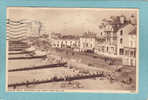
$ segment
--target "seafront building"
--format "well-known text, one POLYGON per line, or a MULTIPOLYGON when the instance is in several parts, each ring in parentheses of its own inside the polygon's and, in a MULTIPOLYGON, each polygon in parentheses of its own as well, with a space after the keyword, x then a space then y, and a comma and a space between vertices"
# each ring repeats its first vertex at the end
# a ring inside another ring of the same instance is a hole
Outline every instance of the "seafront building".
POLYGON ((106 56, 112 57, 116 57, 117 55, 116 47, 117 48, 116 40, 114 40, 114 31, 112 26, 110 25, 106 25, 106 27, 104 27, 104 31, 102 32, 101 30, 102 35, 103 33, 103 39, 102 37, 103 41, 99 42, 101 41, 98 40, 95 47, 95 53, 100 54, 106 56))
POLYGON ((51 40, 51 46, 54 48, 71 48, 75 51, 82 52, 91 52, 111 58, 122 58, 122 64, 125 65, 132 66, 136 66, 136 49, 137 43, 136 45, 137 35, 136 25, 133 20, 133 16, 131 22, 127 22, 124 16, 119 16, 120 22, 115 24, 107 24, 97 33, 90 33, 84 34, 81 36, 73 37, 75 36, 60 36, 59 34, 55 34, 58 36, 54 36, 51 40), (118 29, 114 27, 115 25, 119 27, 118 29))
POLYGON ((80 51, 94 52, 96 44, 96 39, 95 41, 96 35, 94 34, 87 34, 85 35, 80 37, 80 51))
POLYGON ((137 38, 137 32, 136 27, 135 27, 131 25, 130 25, 126 27, 130 27, 130 30, 127 30, 123 33, 125 33, 123 36, 123 52, 124 52, 122 56, 122 61, 123 65, 134 66, 136 66, 136 62, 137 48, 136 50, 137 44, 137 40, 136 42, 137 38))
POLYGON ((70 48, 74 49, 80 47, 80 45, 79 47, 80 43, 79 38, 71 36, 64 36, 62 37, 56 37, 55 39, 55 37, 51 39, 51 46, 54 48, 70 48))

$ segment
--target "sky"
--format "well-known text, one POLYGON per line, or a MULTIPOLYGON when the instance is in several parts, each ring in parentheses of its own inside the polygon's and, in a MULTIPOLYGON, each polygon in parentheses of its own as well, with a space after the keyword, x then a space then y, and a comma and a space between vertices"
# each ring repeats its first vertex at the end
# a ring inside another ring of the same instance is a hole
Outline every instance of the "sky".
POLYGON ((42 22, 44 26, 44 30, 45 28, 47 32, 59 32, 65 34, 80 34, 88 31, 95 32, 99 32, 99 28, 98 27, 103 19, 105 18, 109 18, 111 16, 117 16, 124 15, 129 17, 131 14, 135 14, 136 15, 138 10, 136 9, 118 9, 120 8, 113 9, 105 8, 107 9, 99 8, 48 8, 30 7, 8 7, 7 10, 7 17, 8 19, 17 20, 27 19, 28 20, 36 20, 42 22))

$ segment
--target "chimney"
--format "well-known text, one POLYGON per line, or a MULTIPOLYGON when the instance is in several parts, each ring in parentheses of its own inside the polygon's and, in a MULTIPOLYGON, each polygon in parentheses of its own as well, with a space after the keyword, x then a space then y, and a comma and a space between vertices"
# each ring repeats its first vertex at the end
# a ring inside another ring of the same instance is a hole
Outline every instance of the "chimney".
POLYGON ((136 17, 132 14, 130 18, 131 24, 136 25, 136 17))
POLYGON ((120 16, 120 23, 123 24, 125 23, 125 18, 122 14, 122 16, 120 16))

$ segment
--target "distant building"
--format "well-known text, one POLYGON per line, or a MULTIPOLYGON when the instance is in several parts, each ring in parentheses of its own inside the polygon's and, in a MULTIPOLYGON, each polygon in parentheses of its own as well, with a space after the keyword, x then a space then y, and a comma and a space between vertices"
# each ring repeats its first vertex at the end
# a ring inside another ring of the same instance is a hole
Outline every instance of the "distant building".
POLYGON ((73 48, 78 48, 80 44, 79 42, 79 38, 70 36, 66 36, 64 37, 52 38, 51 42, 52 40, 51 45, 53 48, 70 48, 75 49, 73 48))
POLYGON ((103 28, 98 30, 100 31, 96 34, 96 38, 100 39, 104 39, 106 36, 106 35, 103 28))
POLYGON ((32 21, 30 28, 30 32, 33 37, 36 37, 40 36, 41 27, 41 23, 37 21, 32 21))
POLYGON ((95 44, 96 40, 95 42, 96 35, 94 34, 85 34, 85 35, 80 37, 80 51, 92 51, 93 52, 95 48, 95 44))
POLYGON ((82 36, 78 37, 70 36, 64 36, 53 38, 51 39, 52 43, 51 41, 51 46, 54 48, 71 48, 75 51, 83 51, 81 52, 86 51, 94 51, 95 45, 95 38, 94 34, 92 35, 93 34, 89 35, 91 34, 87 35, 89 34, 82 36))

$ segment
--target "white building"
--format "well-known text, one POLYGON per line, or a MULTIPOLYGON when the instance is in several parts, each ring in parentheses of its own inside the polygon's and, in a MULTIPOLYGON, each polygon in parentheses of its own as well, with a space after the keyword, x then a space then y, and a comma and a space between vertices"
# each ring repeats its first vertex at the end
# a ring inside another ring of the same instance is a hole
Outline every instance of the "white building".
POLYGON ((117 55, 121 57, 122 57, 123 65, 136 66, 136 39, 137 41, 136 36, 137 38, 136 33, 136 27, 134 25, 130 24, 126 25, 120 29, 118 30, 117 35, 118 39, 117 37, 117 55))
POLYGON ((95 53, 96 53, 100 55, 102 55, 110 57, 116 57, 117 55, 117 51, 116 40, 114 40, 114 34, 115 34, 112 26, 110 25, 106 25, 103 30, 102 33, 103 36, 99 36, 101 37, 105 40, 104 41, 100 41, 103 43, 98 42, 101 40, 97 41, 96 40, 95 53))
POLYGON ((96 34, 96 38, 100 39, 104 39, 106 36, 106 35, 103 28, 99 29, 99 32, 96 34))
POLYGON ((135 26, 132 25, 132 24, 128 24, 118 30, 117 33, 117 55, 120 56, 124 55, 124 46, 128 44, 129 40, 129 36, 128 38, 130 32, 131 33, 134 29, 135 31, 135 26))
POLYGON ((103 43, 101 44, 97 44, 95 48, 95 53, 98 53, 96 54, 110 57, 116 57, 116 46, 112 45, 107 45, 103 43))
POLYGON ((137 41, 136 30, 135 28, 133 31, 128 34, 127 38, 128 38, 127 42, 124 43, 124 53, 123 58, 122 62, 123 60, 123 65, 136 66, 136 55, 137 49, 136 51, 137 44, 135 43, 137 43, 136 39, 137 41))
POLYGON ((95 37, 97 37, 93 35, 95 34, 90 34, 88 35, 87 35, 80 37, 80 51, 92 51, 93 53, 95 46, 95 37))
POLYGON ((79 39, 80 38, 74 37, 61 37, 57 38, 52 38, 51 41, 51 46, 54 48, 73 48, 71 49, 78 48, 80 46, 79 39))

